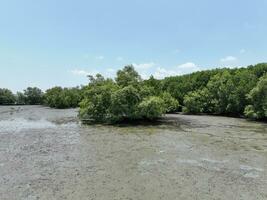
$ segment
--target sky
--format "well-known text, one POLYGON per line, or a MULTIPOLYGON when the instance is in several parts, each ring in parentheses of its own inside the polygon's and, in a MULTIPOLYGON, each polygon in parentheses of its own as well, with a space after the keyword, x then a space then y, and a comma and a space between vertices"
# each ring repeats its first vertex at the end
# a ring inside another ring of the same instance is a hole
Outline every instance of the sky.
POLYGON ((144 79, 152 74, 157 78, 162 78, 166 76, 186 74, 195 71, 220 67, 236 67, 265 62, 267 58, 267 18, 266 14, 267 6, 267 0, 200 0, 95 0, 45 0, 41 1, 31 0, 0 0, 0 88, 9 88, 14 92, 22 90, 29 86, 37 86, 44 90, 54 86, 70 87, 88 83, 86 75, 100 73, 107 77, 114 77, 117 70, 128 64, 133 64, 144 79))

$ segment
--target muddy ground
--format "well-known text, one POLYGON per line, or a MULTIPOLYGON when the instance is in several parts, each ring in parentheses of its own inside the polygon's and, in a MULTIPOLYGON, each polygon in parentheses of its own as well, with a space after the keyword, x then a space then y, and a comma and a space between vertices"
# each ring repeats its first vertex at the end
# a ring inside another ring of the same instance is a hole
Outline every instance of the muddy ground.
POLYGON ((90 126, 81 125, 77 119, 77 110, 73 109, 63 110, 56 110, 38 106, 5 106, 0 108, 0 200, 28 200, 43 199, 52 200, 56 199, 83 200, 156 200, 160 199, 167 200, 208 199, 242 200, 267 199, 267 124, 256 122, 250 122, 242 119, 208 116, 168 115, 163 123, 151 125, 113 126, 90 125, 90 126))

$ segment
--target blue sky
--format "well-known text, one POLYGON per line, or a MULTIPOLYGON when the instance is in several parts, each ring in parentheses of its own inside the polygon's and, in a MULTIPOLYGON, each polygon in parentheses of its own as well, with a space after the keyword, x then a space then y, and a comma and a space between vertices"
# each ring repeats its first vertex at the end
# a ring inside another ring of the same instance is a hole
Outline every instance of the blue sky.
POLYGON ((96 1, 84 0, 46 0, 42 1, 30 0, 1 0, 0 5, 0 87, 7 87, 14 91, 21 90, 29 86, 37 86, 44 89, 57 85, 66 86, 74 86, 87 83, 86 74, 94 74, 99 72, 107 76, 113 77, 116 70, 127 64, 133 64, 144 78, 152 74, 158 78, 166 76, 187 73, 198 70, 226 66, 244 66, 266 61, 267 49, 267 18, 266 14, 267 6, 267 1, 263 0, 219 0, 130 0, 100 0, 96 1))

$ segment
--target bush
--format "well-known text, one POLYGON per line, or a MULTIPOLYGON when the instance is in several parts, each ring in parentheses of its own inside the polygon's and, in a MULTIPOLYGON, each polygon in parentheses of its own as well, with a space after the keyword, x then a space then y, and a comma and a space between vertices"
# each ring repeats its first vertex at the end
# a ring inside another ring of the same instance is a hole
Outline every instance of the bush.
POLYGON ((261 78, 256 88, 255 87, 259 79, 267 70, 267 64, 263 63, 258 65, 245 68, 226 69, 226 68, 210 70, 179 76, 166 78, 163 80, 158 80, 151 76, 148 80, 143 81, 139 75, 130 64, 123 69, 118 71, 117 76, 114 81, 106 79, 99 74, 95 77, 90 76, 90 82, 88 86, 84 88, 84 99, 81 105, 80 114, 81 118, 86 117, 96 121, 107 122, 118 122, 124 120, 155 119, 166 113, 177 111, 180 107, 179 102, 182 104, 184 112, 195 113, 210 113, 226 115, 234 115, 238 116, 244 113, 247 117, 259 119, 266 118, 267 113, 266 92, 266 78, 261 78), (249 98, 246 97, 249 92, 249 98))
POLYGON ((138 106, 138 116, 141 118, 152 120, 156 119, 162 116, 166 111, 165 104, 163 100, 159 97, 154 96, 150 96, 143 100, 138 106))
POLYGON ((128 65, 123 68, 123 70, 119 70, 117 73, 116 81, 119 86, 123 87, 131 85, 135 85, 135 86, 139 84, 141 80, 141 78, 137 71, 135 71, 134 67, 132 65, 128 65))
POLYGON ((99 122, 106 122, 110 121, 112 116, 111 115, 110 111, 111 105, 111 96, 115 87, 112 82, 107 83, 107 81, 105 84, 99 85, 90 86, 86 88, 84 94, 84 98, 80 104, 80 106, 79 117, 84 120, 91 120, 89 119, 99 122))
POLYGON ((259 117, 259 113, 257 113, 252 105, 247 105, 249 106, 246 106, 244 113, 246 117, 250 118, 251 119, 258 119, 259 117))
POLYGON ((43 94, 42 90, 36 87, 28 87, 28 88, 24 90, 24 93, 22 97, 20 93, 20 99, 18 100, 22 101, 24 100, 25 102, 24 103, 29 105, 33 105, 42 104, 43 100, 43 94))
POLYGON ((244 111, 245 107, 248 103, 246 96, 249 92, 256 84, 257 77, 253 74, 252 74, 247 70, 241 69, 237 69, 233 71, 226 70, 219 72, 211 78, 206 87, 195 91, 189 92, 184 98, 184 106, 183 110, 186 112, 197 113, 210 113, 232 115, 241 115, 244 111))
MULTIPOLYGON (((156 119, 166 112, 165 103, 160 97, 151 96, 154 92, 154 88, 144 84, 139 75, 132 66, 126 66, 125 68, 117 73, 116 82, 109 79, 104 79, 100 74, 95 77, 89 76, 90 82, 88 86, 84 90, 84 98, 80 105, 80 110, 79 115, 82 120, 92 120, 96 122, 111 123, 117 123, 126 120, 130 121, 144 119, 156 119)), ((168 109, 170 109, 176 106, 176 103, 172 98, 168 109)))
POLYGON ((183 112, 190 113, 210 113, 214 112, 214 106, 211 97, 207 88, 204 88, 204 89, 196 91, 191 92, 187 94, 184 98, 184 103, 183 112))
POLYGON ((256 87, 253 88, 248 95, 248 99, 251 101, 251 105, 248 105, 245 110, 245 116, 249 117, 247 118, 258 119, 266 119, 267 117, 267 74, 264 75, 264 76, 260 78, 259 82, 257 83, 256 87))
POLYGON ((172 97, 170 93, 166 92, 165 92, 160 96, 164 102, 167 114, 168 113, 169 113, 177 111, 179 107, 179 103, 176 99, 172 97))
POLYGON ((24 93, 21 92, 17 92, 16 97, 16 104, 23 105, 25 105, 27 101, 26 99, 26 95, 25 97, 24 93))
POLYGON ((116 121, 120 121, 126 119, 133 120, 139 118, 137 111, 137 107, 139 103, 141 100, 140 95, 138 90, 131 85, 122 88, 116 91, 112 95, 111 100, 112 102, 110 110, 112 115, 112 118, 116 121))
POLYGON ((0 88, 0 105, 14 104, 16 99, 14 95, 10 90, 3 88, 4 89, 0 88))
POLYGON ((49 106, 49 107, 62 109, 67 108, 73 108, 78 107, 79 104, 81 100, 81 93, 79 88, 69 88, 53 87, 55 88, 48 89, 45 94, 44 97, 45 105, 49 106))

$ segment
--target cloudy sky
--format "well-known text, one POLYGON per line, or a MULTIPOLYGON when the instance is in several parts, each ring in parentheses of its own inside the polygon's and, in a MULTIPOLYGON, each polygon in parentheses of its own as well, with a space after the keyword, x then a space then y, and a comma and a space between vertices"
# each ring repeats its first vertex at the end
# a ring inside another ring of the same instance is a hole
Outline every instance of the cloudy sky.
POLYGON ((116 71, 127 64, 133 64, 144 78, 152 74, 158 78, 179 74, 183 74, 203 69, 227 66, 231 67, 248 65, 267 61, 267 19, 266 15, 267 5, 267 0, 200 0, 99 0, 95 1, 85 0, 47 0, 43 1, 29 0, 2 0, 0 4, 0 87, 7 87, 14 91, 21 90, 29 86, 36 86, 46 89, 54 85, 73 86, 87 83, 86 74, 102 73, 106 76, 113 77, 116 71))

